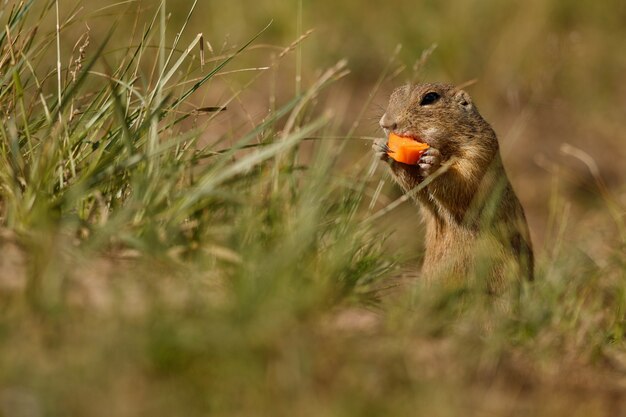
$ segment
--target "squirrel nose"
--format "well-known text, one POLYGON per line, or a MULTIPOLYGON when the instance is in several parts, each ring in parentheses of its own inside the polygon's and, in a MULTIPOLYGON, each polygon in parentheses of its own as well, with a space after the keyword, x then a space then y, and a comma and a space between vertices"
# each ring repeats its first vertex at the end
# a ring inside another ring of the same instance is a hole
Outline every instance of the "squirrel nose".
POLYGON ((387 131, 391 131, 395 130, 398 126, 396 122, 388 119, 386 114, 384 114, 381 118, 379 122, 381 128, 387 131))

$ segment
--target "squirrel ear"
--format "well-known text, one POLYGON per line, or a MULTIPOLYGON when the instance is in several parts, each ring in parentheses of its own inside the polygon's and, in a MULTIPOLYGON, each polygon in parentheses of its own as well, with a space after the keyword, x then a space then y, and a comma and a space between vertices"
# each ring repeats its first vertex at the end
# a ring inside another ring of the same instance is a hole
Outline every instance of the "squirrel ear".
POLYGON ((459 105, 460 105, 467 110, 471 110, 473 106, 473 104, 471 98, 468 93, 467 93, 463 90, 461 90, 456 93, 455 98, 455 99, 459 105))

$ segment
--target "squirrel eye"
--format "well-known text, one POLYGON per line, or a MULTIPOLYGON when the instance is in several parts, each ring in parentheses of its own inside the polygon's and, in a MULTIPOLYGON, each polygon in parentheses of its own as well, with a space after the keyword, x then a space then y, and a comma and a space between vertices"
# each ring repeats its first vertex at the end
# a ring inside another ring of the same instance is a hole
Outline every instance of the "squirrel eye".
POLYGON ((433 103, 440 98, 439 94, 435 92, 428 92, 422 99, 419 106, 423 106, 428 105, 433 103))

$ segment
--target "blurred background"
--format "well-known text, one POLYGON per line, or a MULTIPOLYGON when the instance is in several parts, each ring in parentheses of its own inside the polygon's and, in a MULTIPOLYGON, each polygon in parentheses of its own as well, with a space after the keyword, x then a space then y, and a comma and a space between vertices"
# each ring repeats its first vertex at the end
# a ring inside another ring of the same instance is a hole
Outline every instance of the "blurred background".
MULTIPOLYGON (((160 38, 168 46, 181 37, 168 68, 177 68, 164 93, 184 91, 253 39, 251 44, 167 116, 191 116, 163 133, 166 139, 179 139, 193 127, 203 127, 201 144, 216 144, 209 152, 229 147, 262 124, 271 112, 311 89, 325 71, 345 59, 349 72, 323 89, 298 116, 297 126, 305 126, 323 112, 333 115, 329 123, 301 146, 300 160, 283 173, 278 162, 222 186, 229 196, 218 198, 187 225, 187 219, 165 234, 159 223, 169 224, 167 205, 155 199, 146 215, 144 201, 117 210, 94 229, 113 242, 98 253, 80 246, 83 228, 68 222, 71 233, 45 230, 30 218, 29 199, 6 193, 25 214, 13 230, 0 229, 0 272, 8 276, 28 275, 23 297, 0 299, 0 415, 95 415, 208 415, 302 415, 306 416, 427 415, 443 416, 476 415, 623 415, 626 360, 624 345, 626 300, 624 210, 626 206, 626 114, 626 1, 525 0, 387 1, 375 5, 356 0, 233 1, 187 0, 61 0, 33 2, 39 9, 19 24, 22 42, 35 26, 46 52, 33 54, 33 71, 44 86, 35 85, 27 65, 20 67, 32 95, 34 129, 46 120, 38 100, 54 105, 57 93, 55 7, 59 9, 62 84, 72 86, 71 71, 83 51, 88 62, 113 27, 112 37, 85 83, 76 99, 78 109, 97 101, 98 90, 109 94, 105 76, 128 63, 127 84, 146 93, 154 91, 160 38), (404 270, 416 271, 422 255, 423 230, 418 210, 407 201, 369 230, 352 204, 360 204, 363 211, 381 209, 402 195, 382 164, 373 160, 370 142, 381 134, 378 122, 393 89, 410 81, 441 82, 463 85, 497 133, 508 174, 525 208, 538 258, 537 282, 512 295, 516 308, 503 313, 484 294, 402 288, 401 296, 380 297, 371 282, 392 286, 404 270), (340 150, 340 146, 321 147, 322 140, 346 147, 336 170, 318 168, 326 160, 311 158, 312 150, 340 150), (360 201, 360 183, 353 176, 375 168, 360 201), (200 33, 203 47, 193 47, 190 58, 173 65, 200 33), (114 239, 121 229, 129 239, 119 254, 114 239), (193 112, 198 108, 219 108, 227 103, 226 111, 193 112), (168 12, 162 26, 158 9, 162 3, 168 12), (272 178, 281 178, 281 186, 269 191, 272 178), (382 250, 376 245, 386 233, 391 233, 382 250), (190 259, 174 244, 198 254, 190 259), (306 231, 300 252, 292 249, 306 231), (297 184, 305 184, 303 195, 293 192, 297 184)), ((132 173, 167 202, 170 188, 184 196, 187 170, 203 168, 199 165, 172 164, 157 184, 137 165, 132 173)), ((121 130, 112 105, 102 123, 89 132, 89 139, 121 130)), ((11 63, 8 45, 0 56, 0 77, 9 85, 11 63)), ((19 87, 0 85, 0 99, 14 108, 19 87)), ((264 145, 275 138, 283 122, 269 119, 264 145)), ((114 201, 125 194, 125 176, 118 176, 119 189, 103 190, 114 201)), ((50 217, 49 195, 39 192, 40 217, 50 217)), ((6 20, 16 1, 0 0, 0 16, 6 20)), ((208 164, 242 162, 246 150, 208 164)), ((54 196, 57 180, 53 164, 46 177, 54 196)), ((116 168, 114 156, 100 174, 116 168)), ((96 146, 85 146, 87 155, 99 153, 96 146)), ((136 109, 141 101, 125 90, 136 109)), ((10 109, 2 121, 16 120, 10 109)), ((36 180, 26 188, 40 192, 36 180)), ((7 174, 3 184, 18 183, 7 174)))

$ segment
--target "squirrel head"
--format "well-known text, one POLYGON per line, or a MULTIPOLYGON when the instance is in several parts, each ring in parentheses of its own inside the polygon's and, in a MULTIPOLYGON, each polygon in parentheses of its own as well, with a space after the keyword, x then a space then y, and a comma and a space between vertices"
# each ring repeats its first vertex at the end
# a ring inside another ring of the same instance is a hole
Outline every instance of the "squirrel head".
POLYGON ((489 124, 483 119, 468 93, 451 85, 436 83, 414 85, 406 85, 395 90, 392 94, 386 111, 380 120, 380 125, 387 135, 392 131, 401 136, 407 136, 436 148, 445 156, 461 153, 469 147, 496 151, 498 147, 497 138, 489 124))

